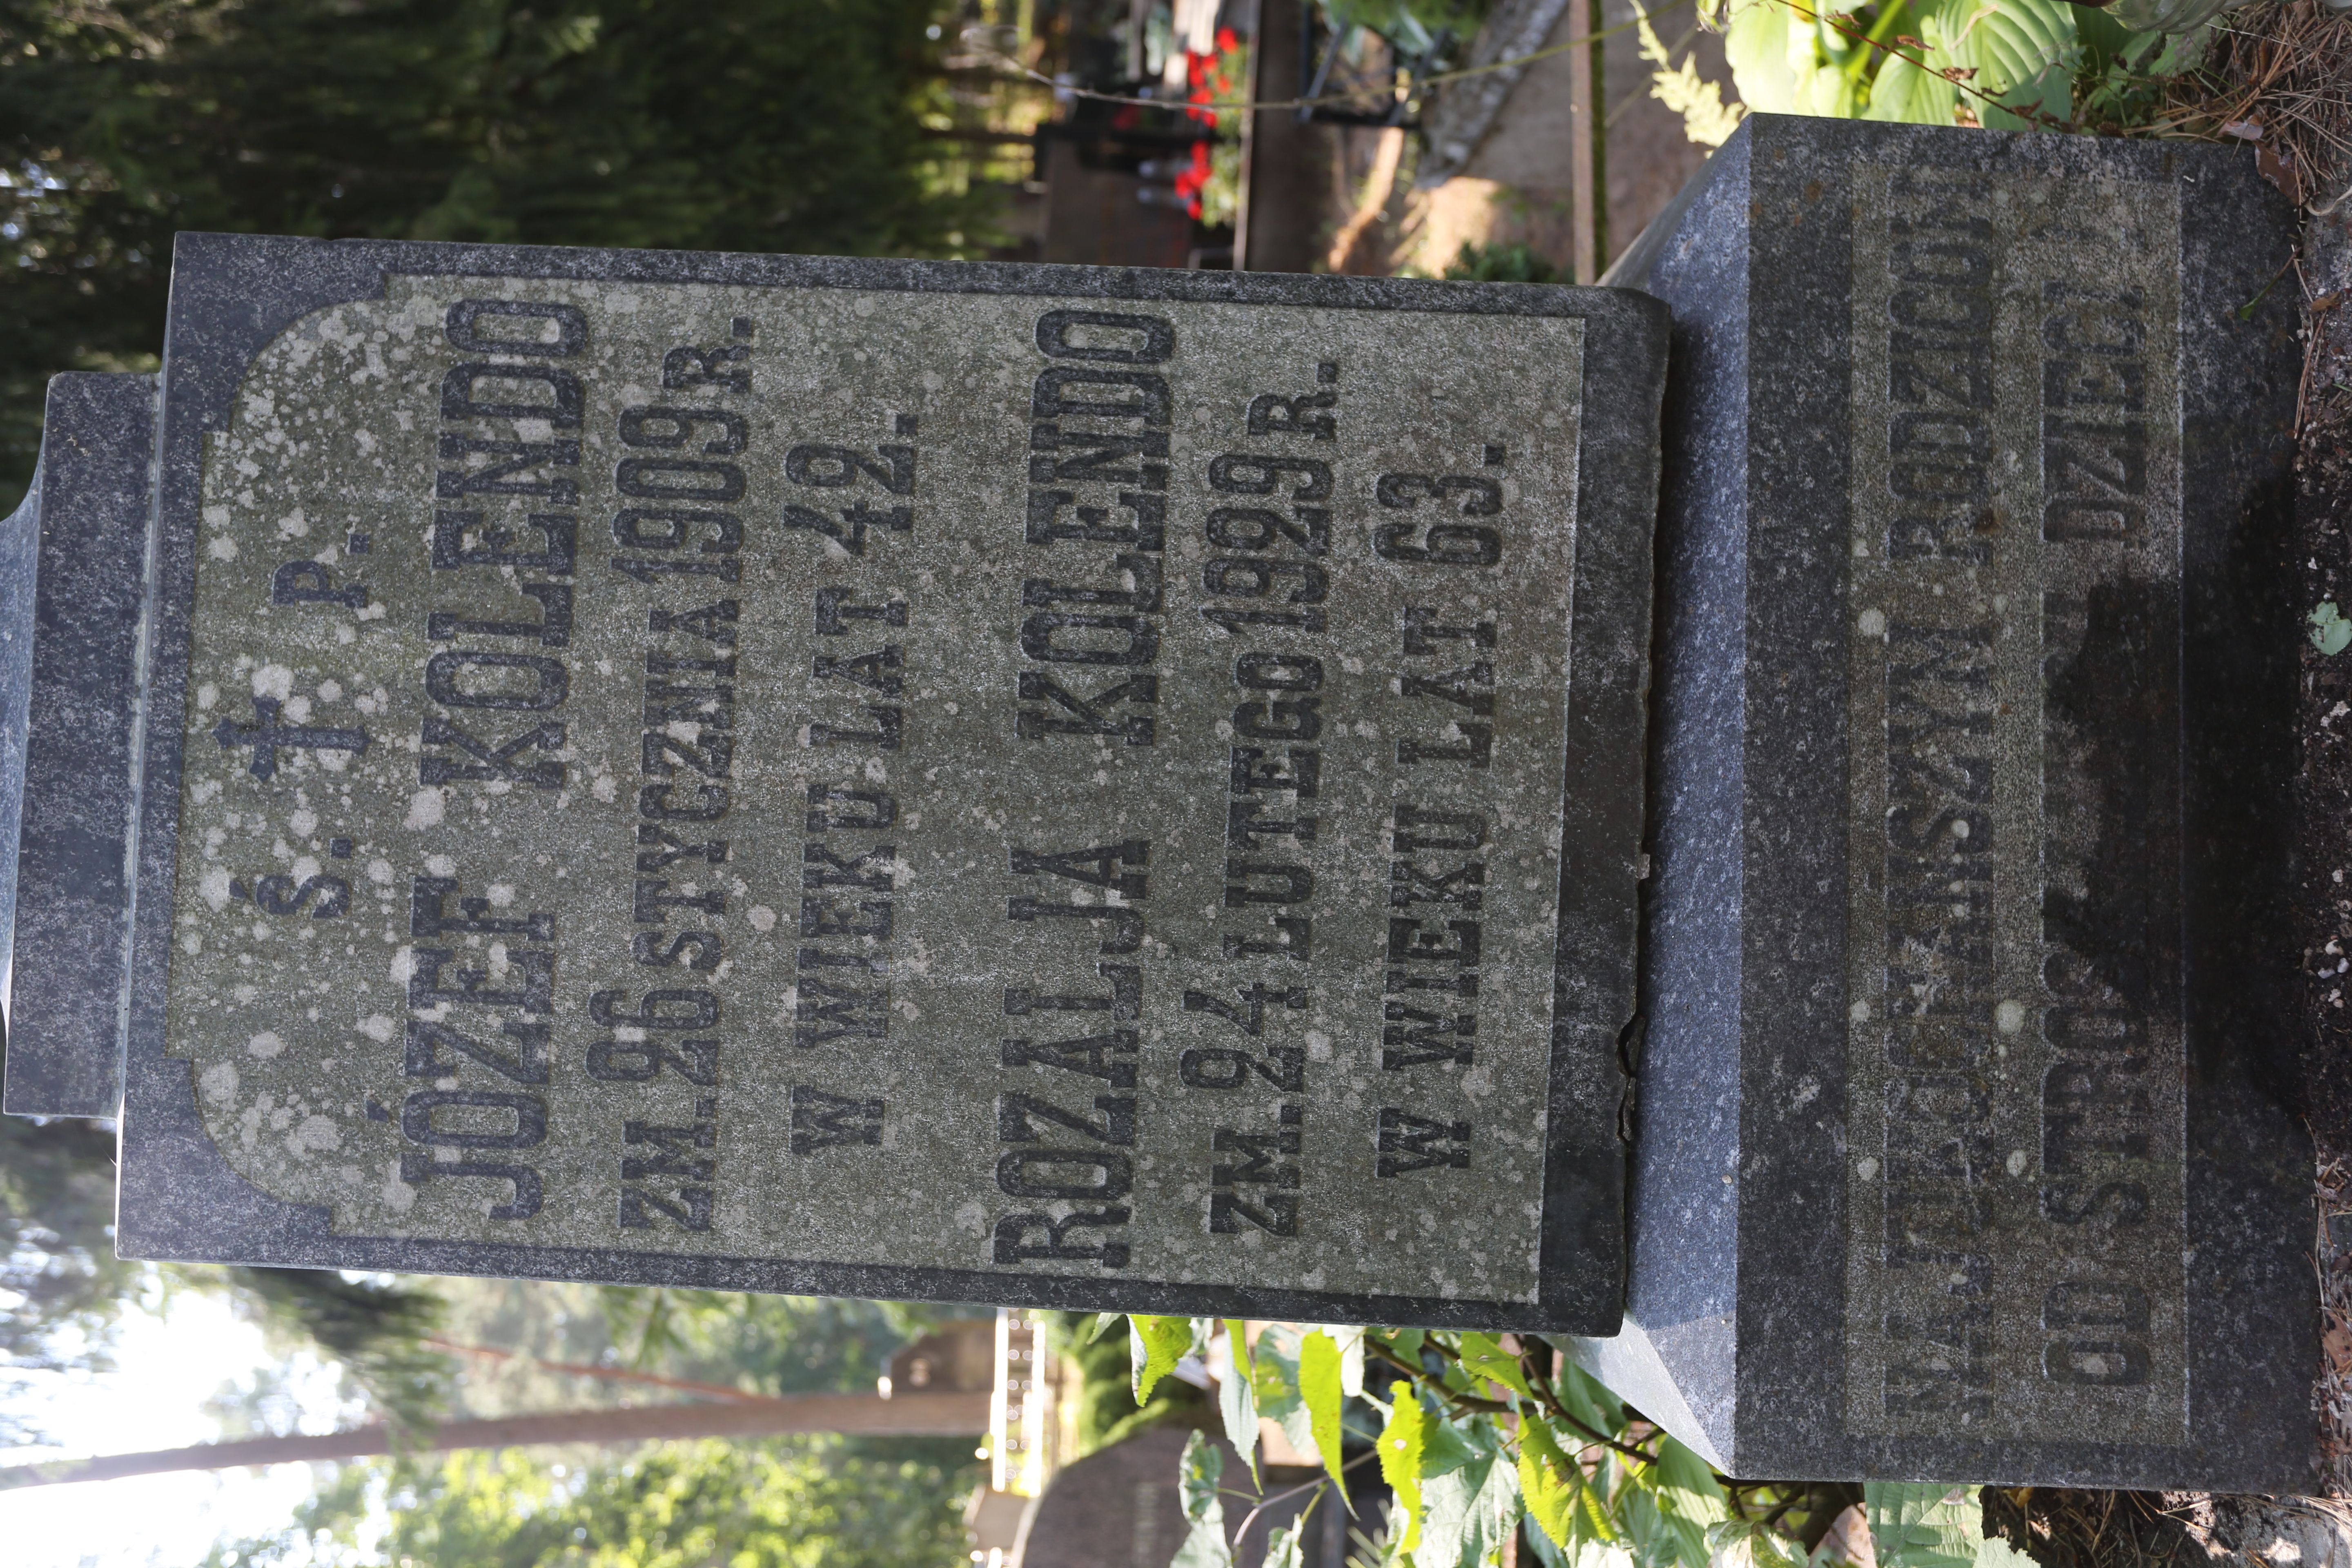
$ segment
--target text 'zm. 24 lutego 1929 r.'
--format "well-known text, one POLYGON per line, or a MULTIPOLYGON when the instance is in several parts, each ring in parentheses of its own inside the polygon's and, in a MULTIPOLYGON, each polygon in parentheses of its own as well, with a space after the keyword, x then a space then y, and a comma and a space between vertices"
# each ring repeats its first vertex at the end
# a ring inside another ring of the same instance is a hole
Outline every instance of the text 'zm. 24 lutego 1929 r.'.
POLYGON ((163 378, 67 377, 55 387, 42 481, 10 540, 25 731, 7 1108, 82 1115, 123 1108, 121 1247, 133 1256, 591 1279, 1175 1311, 1613 1331, 1622 1289, 1620 1034, 1630 1016, 1664 308, 1612 291, 184 237, 163 378))

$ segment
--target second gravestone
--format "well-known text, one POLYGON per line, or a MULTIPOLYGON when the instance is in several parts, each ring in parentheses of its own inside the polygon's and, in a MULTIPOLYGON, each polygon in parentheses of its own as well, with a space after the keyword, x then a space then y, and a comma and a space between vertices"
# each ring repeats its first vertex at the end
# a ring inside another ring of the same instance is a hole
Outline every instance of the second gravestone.
MULTIPOLYGON (((162 397, 147 719, 127 973, 121 1246, 126 1254, 1314 1319, 1613 1330, 1622 1291, 1619 1032, 1629 1015, 1664 308, 1604 291, 187 237, 180 243, 162 397)), ((12 1038, 12 1064, 114 1049, 88 1026, 12 1038)), ((40 926, 79 918, 106 952, 121 912, 76 907, 40 926)), ((73 742, 36 724, 30 774, 73 742)), ((29 1066, 10 1110, 47 1106, 29 1066)))
POLYGON ((2284 572, 2297 373, 2290 211, 2242 157, 2210 150, 1754 116, 1624 268, 1676 312, 1661 545, 1661 643, 1631 1287, 1625 1333, 1581 1352, 1606 1382, 1732 1474, 2294 1491, 2313 1484, 2310 1380, 2318 1364, 2311 1143, 2289 1110, 2295 961, 2285 898, 2297 618, 2284 572))

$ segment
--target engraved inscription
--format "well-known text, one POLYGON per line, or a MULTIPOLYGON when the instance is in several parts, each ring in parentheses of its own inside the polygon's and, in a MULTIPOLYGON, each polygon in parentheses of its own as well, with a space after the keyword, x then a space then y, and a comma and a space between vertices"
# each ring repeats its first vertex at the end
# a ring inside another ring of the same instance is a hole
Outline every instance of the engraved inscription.
POLYGON ((264 352, 207 454, 190 677, 169 1033, 213 1137, 247 1180, 329 1211, 340 1234, 1002 1273, 1531 1301, 1538 1296, 1558 938, 1584 329, 1574 318, 607 281, 392 276, 382 298, 320 310, 264 352), (1460 1213, 1490 1216, 1475 1252, 1450 1241, 1460 1213))
POLYGON ((2179 479, 2177 203, 2170 186, 1860 167, 1853 247, 1853 528, 1850 565, 1852 851, 1849 925, 1847 1424, 1855 1432, 2172 1443, 2186 1437, 2182 1081, 2177 970, 2178 758, 2179 479))

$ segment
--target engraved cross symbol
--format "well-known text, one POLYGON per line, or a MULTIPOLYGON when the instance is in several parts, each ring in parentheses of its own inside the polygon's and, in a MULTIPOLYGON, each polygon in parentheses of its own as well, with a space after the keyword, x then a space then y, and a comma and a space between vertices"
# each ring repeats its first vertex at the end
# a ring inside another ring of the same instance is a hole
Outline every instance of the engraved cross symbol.
POLYGON ((225 717, 212 733, 224 748, 251 746, 256 750, 249 770, 256 778, 271 779, 277 771, 276 752, 279 749, 334 749, 363 754, 370 743, 364 730, 281 726, 277 722, 281 705, 276 699, 256 696, 252 699, 259 721, 256 726, 240 726, 225 717))

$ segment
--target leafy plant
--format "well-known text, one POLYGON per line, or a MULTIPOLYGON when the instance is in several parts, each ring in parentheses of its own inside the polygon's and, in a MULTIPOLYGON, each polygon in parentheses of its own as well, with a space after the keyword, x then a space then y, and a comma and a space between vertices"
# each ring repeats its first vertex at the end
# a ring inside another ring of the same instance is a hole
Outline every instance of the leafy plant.
MULTIPOLYGON (((1220 1449, 1197 1432, 1184 1449, 1180 1481, 1191 1531, 1171 1568, 1233 1568, 1228 1518, 1238 1508, 1245 1534, 1267 1506, 1297 1491, 1269 1493, 1255 1463, 1262 1418, 1280 1426, 1290 1443, 1321 1468, 1307 1509, 1345 1500, 1373 1461, 1391 1495, 1376 1539, 1360 1538, 1352 1568, 1476 1568, 1497 1561, 1513 1538, 1545 1568, 1835 1568, 1833 1521, 1854 1503, 1864 1503, 1879 1568, 2026 1568, 2013 1549, 1982 1535, 1976 1489, 1931 1484, 1858 1487, 1729 1481, 1536 1336, 1396 1329, 1269 1325, 1251 1345, 1239 1321, 1130 1317, 1128 1327, 1139 1392, 1150 1394, 1142 1373, 1194 1352, 1220 1375, 1219 1406, 1227 1439, 1251 1464, 1247 1476, 1228 1473, 1220 1449)), ((1295 1564, 1307 1513, 1267 1539, 1266 1568, 1295 1564)))
POLYGON ((1486 282, 1524 282, 1545 283, 1563 280, 1559 268, 1524 244, 1504 245, 1465 242, 1443 275, 1445 279, 1486 282))
MULTIPOLYGON (((1973 124, 2010 130, 2122 130, 2149 124, 2162 103, 2161 79, 2193 64, 2196 43, 2173 40, 2161 29, 2183 27, 2179 8, 2148 13, 2148 26, 2135 30, 2105 12, 2054 0, 1700 0, 1702 20, 1721 29, 1735 83, 1748 110, 1926 124, 1973 124)), ((1683 111, 1695 141, 1727 127, 1691 97, 1697 82, 1687 62, 1679 76, 1645 47, 1654 65, 1653 93, 1683 111)))

